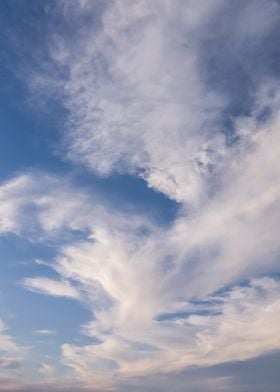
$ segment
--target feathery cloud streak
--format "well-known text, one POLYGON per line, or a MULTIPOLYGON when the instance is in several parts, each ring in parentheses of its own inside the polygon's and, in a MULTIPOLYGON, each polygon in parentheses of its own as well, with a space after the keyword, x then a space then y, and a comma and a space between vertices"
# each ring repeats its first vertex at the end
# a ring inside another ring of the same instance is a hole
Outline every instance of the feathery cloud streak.
MULTIPOLYGON (((30 87, 34 93, 54 94, 67 110, 68 116, 63 132, 64 151, 73 164, 85 166, 99 176, 108 177, 115 173, 126 173, 144 179, 148 186, 180 204, 181 208, 175 220, 166 228, 135 211, 119 211, 104 196, 73 184, 70 180, 29 172, 0 185, 0 233, 12 232, 37 241, 55 239, 60 248, 50 266, 59 274, 59 281, 40 276, 24 278, 23 284, 29 290, 53 296, 62 296, 78 300, 91 312, 92 320, 81 327, 81 332, 94 340, 94 344, 78 345, 68 341, 62 345, 62 361, 86 387, 96 383, 101 390, 117 384, 124 385, 131 376, 144 376, 181 370, 193 366, 209 366, 235 360, 245 360, 279 348, 277 326, 280 320, 279 297, 279 224, 280 174, 278 153, 280 149, 279 120, 279 76, 270 61, 258 60, 259 48, 264 48, 267 58, 272 58, 275 50, 267 44, 279 29, 279 6, 277 2, 237 2, 231 5, 222 1, 138 1, 133 2, 60 1, 56 9, 62 26, 49 35, 49 73, 32 75, 30 87), (65 234, 83 232, 83 239, 65 241, 65 234), (66 35, 70 24, 76 34, 66 35)), ((212 388, 225 388, 227 380, 222 379, 212 388)), ((41 373, 51 374, 53 370, 42 364, 41 373)))

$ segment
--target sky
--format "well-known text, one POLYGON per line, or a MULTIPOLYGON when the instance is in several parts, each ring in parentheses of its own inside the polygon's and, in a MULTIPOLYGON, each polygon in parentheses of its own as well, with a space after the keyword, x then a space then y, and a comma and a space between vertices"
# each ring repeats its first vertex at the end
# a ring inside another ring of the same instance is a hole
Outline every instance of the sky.
POLYGON ((278 392, 280 383, 280 263, 280 179, 279 153, 280 149, 280 0, 0 0, 0 7, 0 293, 0 392, 131 392, 278 392))

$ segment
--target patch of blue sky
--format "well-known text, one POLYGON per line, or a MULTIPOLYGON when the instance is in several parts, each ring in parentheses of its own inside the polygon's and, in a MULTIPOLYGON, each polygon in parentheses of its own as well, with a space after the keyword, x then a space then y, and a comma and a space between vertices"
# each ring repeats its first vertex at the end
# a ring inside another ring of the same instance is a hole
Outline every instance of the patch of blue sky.
POLYGON ((168 198, 163 194, 147 186, 146 182, 140 178, 131 175, 123 174, 113 174, 108 177, 99 177, 89 172, 90 171, 80 169, 75 176, 75 184, 85 186, 86 189, 96 192, 101 196, 106 196, 105 202, 112 206, 117 206, 120 211, 134 212, 148 216, 159 224, 170 224, 178 214, 180 210, 180 205, 176 202, 168 198))
MULTIPOLYGON (((280 28, 278 23, 273 24, 273 3, 247 2, 244 10, 244 1, 230 2, 211 18, 203 30, 203 35, 200 42, 201 48, 200 64, 201 76, 208 87, 222 94, 228 102, 221 114, 221 128, 225 134, 229 145, 239 142, 235 132, 235 117, 250 115, 255 103, 259 86, 271 78, 279 78, 280 49, 278 43, 280 28), (240 31, 236 30, 236 25, 244 13, 249 13, 244 16, 251 25, 240 31), (271 26, 262 32, 262 23, 266 26, 271 19, 271 26), (263 15, 267 16, 267 21, 263 21, 263 15), (263 14, 259 15, 261 8, 263 14), (257 14, 253 17, 255 10, 257 14)), ((270 113, 268 109, 259 115, 258 119, 261 122, 269 118, 270 113)))
MULTIPOLYGON (((53 151, 54 146, 58 141, 58 133, 55 127, 55 110, 50 118, 41 118, 34 116, 35 109, 27 106, 25 101, 26 97, 26 91, 23 91, 19 82, 16 78, 0 66, 0 74, 2 81, 0 92, 0 118, 1 132, 0 155, 0 177, 1 181, 6 180, 15 174, 31 168, 36 169, 55 171, 57 173, 63 173, 70 165, 57 158, 53 151)), ((61 116, 61 113, 56 116, 61 116)))
POLYGON ((27 345, 31 344, 34 337, 34 330, 55 330, 56 334, 49 336, 41 336, 41 338, 50 338, 54 344, 62 343, 68 341, 72 341, 76 338, 81 339, 80 332, 80 325, 90 320, 90 312, 75 300, 60 298, 55 298, 26 291, 21 285, 21 280, 25 277, 31 277, 42 276, 54 279, 58 279, 58 275, 53 269, 35 260, 40 260, 51 263, 55 254, 54 249, 40 244, 35 244, 19 238, 8 236, 0 238, 0 245, 1 261, 0 266, 1 272, 0 276, 1 292, 0 303, 2 316, 9 321, 10 331, 19 339, 21 343, 27 345))

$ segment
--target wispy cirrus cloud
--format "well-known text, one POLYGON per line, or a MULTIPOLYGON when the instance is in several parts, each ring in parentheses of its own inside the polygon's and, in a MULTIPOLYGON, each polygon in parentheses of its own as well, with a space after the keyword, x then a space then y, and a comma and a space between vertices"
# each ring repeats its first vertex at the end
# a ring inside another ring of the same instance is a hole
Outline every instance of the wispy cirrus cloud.
MULTIPOLYGON (((27 349, 18 343, 14 337, 9 334, 8 329, 4 322, 0 318, 0 373, 1 371, 0 379, 1 387, 2 385, 2 376, 3 378, 3 386, 5 389, 6 382, 5 378, 10 374, 13 374, 13 372, 17 372, 27 360, 27 349)), ((13 381, 12 384, 13 386, 17 386, 17 382, 13 381)), ((12 377, 11 379, 8 381, 12 381, 12 377)))
MULTIPOLYGON (((148 215, 129 210, 122 211, 108 202, 109 197, 76 185, 69 180, 41 173, 27 173, 10 180, 0 186, 0 233, 12 232, 38 241, 56 237, 58 246, 57 254, 50 266, 59 274, 58 281, 42 276, 23 279, 23 286, 28 290, 52 296, 77 299, 88 308, 93 319, 81 327, 81 333, 93 339, 93 343, 78 345, 72 342, 62 343, 62 363, 69 368, 85 388, 94 384, 100 391, 116 385, 127 386, 132 378, 181 371, 186 368, 211 366, 231 361, 246 360, 280 348, 277 327, 280 321, 279 296, 279 266, 279 203, 280 197, 278 153, 280 148, 278 75, 272 64, 276 49, 268 44, 279 28, 279 4, 273 1, 228 4, 219 0, 206 2, 189 1, 83 2, 61 1, 55 9, 61 22, 60 29, 53 28, 48 41, 49 73, 32 73, 31 90, 43 94, 53 93, 69 114, 63 132, 63 151, 72 162, 84 165, 99 176, 108 177, 115 173, 124 173, 144 179, 148 187, 179 203, 181 208, 175 220, 165 227, 156 225, 148 215), (83 232, 82 238, 71 237, 70 243, 62 240, 66 230, 83 232), (267 60, 258 57, 260 47, 266 54, 267 60), (68 37, 69 25, 77 32, 68 37)), ((228 377, 217 377, 206 383, 214 390, 232 390, 228 377)), ((53 369, 42 363, 41 372, 50 376, 53 369)), ((207 388, 204 383, 196 388, 207 388)))
POLYGON ((33 332, 40 335, 44 335, 48 336, 55 335, 56 333, 56 331, 55 330, 47 329, 37 329, 39 330, 34 330, 33 332))
POLYGON ((5 369, 16 369, 20 367, 22 362, 19 360, 14 358, 6 357, 2 357, 4 358, 0 358, 0 368, 5 369))
MULTIPOLYGON (((279 8, 275 2, 270 2, 263 8, 272 24, 254 22, 262 10, 261 2, 256 2, 245 6, 239 1, 232 7, 220 1, 182 3, 166 1, 124 3, 118 2, 106 3, 101 8, 99 2, 88 2, 77 7, 71 3, 62 2, 65 24, 69 20, 85 20, 76 26, 78 33, 70 42, 67 36, 55 32, 51 38, 49 48, 50 64, 54 65, 65 75, 65 79, 43 74, 33 75, 31 84, 35 90, 55 93, 69 112, 69 119, 65 131, 65 143, 68 156, 76 162, 84 164, 100 175, 108 175, 115 172, 129 172, 144 178, 149 186, 178 201, 196 204, 204 200, 214 183, 218 181, 224 166, 228 164, 236 146, 228 143, 228 133, 223 116, 229 110, 234 110, 236 96, 244 89, 243 106, 249 108, 255 98, 248 96, 250 87, 256 93, 264 79, 253 68, 251 63, 258 55, 253 46, 254 40, 265 41, 279 21, 279 8), (220 66, 213 61, 226 62, 229 55, 231 64, 225 64, 220 76, 212 73, 220 66), (223 23, 228 23, 231 34, 223 34, 223 23), (242 52, 248 47, 253 47, 249 57, 242 52), (89 13, 92 17, 90 24, 84 19, 89 13), (221 18, 223 22, 216 23, 217 18, 221 18)), ((233 128, 232 140, 236 136, 233 128)), ((270 69, 270 76, 275 76, 270 69)))
MULTIPOLYGON (((210 139, 207 129, 214 129, 221 109, 224 105, 223 98, 206 88, 201 81, 195 43, 197 34, 204 22, 220 6, 220 2, 211 1, 206 5, 192 3, 182 8, 179 3, 165 2, 143 2, 123 5, 120 1, 105 6, 97 24, 81 26, 81 30, 86 32, 86 40, 83 34, 73 43, 68 42, 66 37, 54 34, 50 44, 50 55, 58 67, 66 68, 70 76, 65 82, 49 79, 49 75, 33 77, 32 86, 39 89, 61 86, 55 93, 63 96, 63 103, 70 113, 68 130, 65 134, 69 157, 88 166, 100 175, 107 175, 116 171, 138 174, 146 180, 149 185, 178 201, 187 200, 194 202, 200 199, 204 181, 210 165, 214 165, 223 154, 224 144, 224 136, 215 130, 210 139)), ((84 9, 68 6, 66 14, 70 18, 77 13, 83 15, 84 9)), ((99 9, 98 2, 87 3, 93 13, 99 9)))
POLYGON ((23 287, 28 290, 35 292, 56 297, 64 297, 76 299, 79 299, 80 295, 79 296, 79 291, 74 288, 69 282, 65 281, 64 282, 51 279, 43 277, 36 277, 34 278, 25 278, 22 282, 23 287))
MULTIPOLYGON (((191 366, 206 366, 238 360, 243 360, 257 356, 267 351, 279 349, 279 340, 277 334, 277 327, 279 320, 279 282, 273 279, 264 278, 253 281, 247 286, 237 286, 220 295, 204 298, 204 312, 196 313, 196 308, 183 315, 179 313, 174 313, 161 322, 152 321, 147 325, 129 326, 128 322, 124 327, 125 334, 121 335, 112 333, 102 344, 82 347, 67 344, 63 346, 64 361, 75 370, 80 377, 90 384, 95 379, 90 374, 90 369, 94 368, 97 374, 104 372, 108 380, 108 372, 114 370, 115 375, 129 376, 153 374, 158 372, 163 373, 181 369, 191 366)), ((92 327, 92 333, 96 333, 93 322, 92 327)))
POLYGON ((51 379, 53 377, 54 371, 55 370, 53 366, 49 364, 43 363, 42 363, 39 368, 39 373, 41 373, 41 374, 49 379, 51 379))
MULTIPOLYGON (((63 222, 70 222, 69 216, 79 216, 80 229, 88 229, 88 238, 67 245, 62 248, 52 266, 61 275, 62 283, 45 278, 26 278, 26 287, 37 292, 58 296, 69 296, 80 300, 92 311, 93 321, 83 326, 83 333, 99 340, 99 344, 80 346, 67 343, 62 346, 63 363, 75 370, 77 377, 86 382, 92 382, 91 372, 94 368, 101 386, 106 377, 106 386, 110 380, 158 372, 169 372, 191 366, 208 366, 233 360, 244 360, 277 348, 278 337, 276 329, 279 315, 278 303, 279 284, 276 279, 253 280, 249 285, 243 287, 237 282, 277 270, 278 236, 277 232, 279 189, 276 180, 278 173, 278 118, 276 114, 265 126, 258 126, 254 117, 240 118, 238 124, 240 136, 246 140, 249 125, 250 149, 245 153, 236 153, 234 164, 228 170, 219 194, 198 213, 190 217, 184 210, 172 225, 140 235, 139 227, 126 224, 127 215, 117 220, 109 210, 94 221, 87 215, 80 212, 90 210, 91 202, 79 192, 73 192, 83 198, 83 210, 77 203, 72 210, 67 208, 68 192, 64 193, 65 210, 63 222), (219 296, 212 293, 232 283, 237 285, 219 296), (68 284, 68 280, 75 283, 75 294, 68 284), (195 297, 200 303, 192 302, 195 297), (250 331, 249 325, 255 326, 250 331)), ((56 233, 64 230, 67 225, 54 223, 56 233)), ((68 188, 70 200, 74 189, 68 188)), ((270 106, 277 105, 277 98, 270 106)), ((148 221, 145 227, 152 227, 148 221)))
POLYGON ((16 352, 19 350, 19 346, 15 343, 14 339, 6 332, 7 329, 5 325, 1 319, 0 321, 0 350, 6 352, 16 352))

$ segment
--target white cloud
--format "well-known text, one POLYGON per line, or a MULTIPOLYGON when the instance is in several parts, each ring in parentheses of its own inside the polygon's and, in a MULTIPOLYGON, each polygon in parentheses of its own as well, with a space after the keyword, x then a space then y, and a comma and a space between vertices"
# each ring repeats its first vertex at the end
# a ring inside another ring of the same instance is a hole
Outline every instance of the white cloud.
MULTIPOLYGON (((70 114, 65 135, 69 158, 84 164, 100 175, 107 175, 116 171, 133 173, 145 179, 148 185, 178 201, 199 204, 209 192, 208 186, 227 161, 227 154, 232 152, 226 145, 222 123, 218 120, 229 99, 207 86, 203 78, 201 59, 201 45, 208 40, 211 33, 207 27, 219 13, 223 13, 226 8, 224 1, 192 2, 173 1, 115 1, 105 8, 97 23, 83 25, 81 29, 84 33, 69 42, 66 37, 54 33, 50 53, 55 64, 67 70, 69 78, 51 80, 46 76, 48 85, 52 85, 70 114)), ((244 7, 244 12, 234 14, 236 25, 233 34, 239 43, 247 40, 249 36, 258 39, 268 33, 272 27, 270 21, 277 22, 280 8, 272 1, 263 8, 258 1, 244 7), (264 12, 268 13, 267 22, 254 23, 264 12)), ((66 21, 84 12, 84 8, 69 6, 66 21)), ((44 76, 33 77, 33 87, 39 88, 44 76)), ((93 12, 97 7, 97 3, 88 3, 87 12, 93 12)))
POLYGON ((37 240, 39 236, 38 228, 46 232, 52 232, 66 225, 73 230, 80 229, 79 215, 72 216, 71 212, 76 211, 80 209, 82 216, 88 212, 84 210, 89 206, 86 201, 87 195, 75 195, 71 190, 71 184, 64 180, 38 172, 19 175, 14 179, 0 185, 0 210, 1 214, 0 223, 0 232, 14 232, 18 234, 27 234, 30 236, 35 235, 37 240))
POLYGON ((40 335, 44 335, 48 336, 55 335, 56 333, 56 331, 55 330, 45 329, 37 329, 39 330, 34 330, 33 332, 40 335))
POLYGON ((111 376, 116 377, 116 373, 122 376, 146 375, 161 372, 177 371, 188 366, 207 366, 229 361, 244 360, 264 353, 270 350, 276 350, 280 348, 278 329, 280 314, 279 281, 272 279, 265 278, 252 281, 250 285, 245 287, 236 286, 226 293, 217 296, 205 298, 211 303, 216 305, 216 311, 214 315, 208 302, 209 313, 205 315, 191 315, 182 319, 180 315, 164 322, 151 322, 143 328, 143 325, 133 326, 130 330, 128 325, 122 330, 117 330, 100 345, 90 345, 82 347, 67 344, 63 346, 64 361, 69 366, 73 367, 79 376, 89 383, 95 378, 90 376, 93 368, 96 373, 111 370, 110 362, 118 363, 119 368, 111 372, 111 376), (99 370, 99 361, 104 366, 99 370), (157 346, 157 351, 151 348, 157 346))
POLYGON ((55 369, 52 365, 44 363, 43 362, 40 366, 38 371, 44 376, 48 378, 49 379, 53 377, 55 369))
MULTIPOLYGON (((94 314, 93 321, 83 327, 83 332, 102 341, 99 345, 76 346, 67 342, 63 347, 63 362, 74 369, 79 377, 86 381, 94 368, 98 382, 113 382, 108 373, 117 378, 159 372, 167 372, 193 365, 203 366, 222 362, 249 358, 278 347, 277 339, 279 284, 276 280, 253 280, 250 287, 239 287, 237 282, 260 275, 278 271, 279 238, 278 233, 280 191, 277 180, 279 176, 278 154, 279 138, 277 108, 277 95, 270 106, 276 114, 263 127, 256 123, 257 112, 253 117, 239 119, 236 125, 242 141, 241 149, 232 152, 217 193, 191 214, 185 208, 170 227, 153 227, 147 218, 127 213, 118 213, 91 200, 88 194, 71 186, 65 187, 63 182, 52 179, 57 186, 55 193, 44 175, 40 176, 44 192, 34 193, 33 189, 19 187, 13 190, 13 201, 17 210, 18 194, 28 194, 29 199, 38 207, 33 216, 42 230, 49 235, 62 233, 68 227, 76 227, 89 230, 88 238, 62 247, 52 265, 61 278, 57 281, 41 277, 24 279, 24 284, 27 289, 48 295, 69 297, 81 300, 94 314), (189 302, 194 296, 200 298, 210 296, 214 306, 207 308, 208 316, 195 315, 206 308, 189 302), (156 321, 158 314, 190 312, 194 315, 185 320, 179 317, 171 321, 156 321), (211 293, 229 284, 237 285, 216 303, 217 297, 211 298, 211 293), (52 225, 45 225, 40 208, 42 198, 47 201, 43 206, 52 218, 52 225), (69 209, 67 200, 72 200, 73 194, 79 196, 69 209), (139 227, 150 227, 145 235, 140 235, 139 227), (59 206, 61 214, 56 215, 51 208, 59 206), (60 204, 60 186, 63 190, 63 203, 60 204), (257 331, 249 326, 258 325, 257 331)), ((24 228, 25 220, 20 219, 14 223, 20 231, 24 228)), ((266 99, 263 93, 260 98, 261 107, 265 106, 266 99)), ((36 184, 34 177, 30 176, 29 184, 36 184)))
POLYGON ((12 357, 1 357, 0 360, 0 369, 16 369, 21 366, 21 361, 12 357))
MULTIPOLYGON (((238 286, 220 298, 221 304, 208 309, 209 316, 190 316, 187 322, 178 318, 173 322, 154 322, 159 313, 189 312, 194 314, 202 308, 187 302, 194 296, 200 298, 230 284, 262 274, 278 271, 279 237, 278 232, 280 191, 277 180, 279 176, 278 154, 279 148, 279 120, 277 114, 265 128, 255 128, 245 143, 251 147, 235 152, 217 195, 194 215, 181 215, 169 229, 162 229, 151 235, 136 247, 127 241, 126 233, 104 230, 96 234, 94 243, 81 243, 67 247, 57 259, 57 271, 63 276, 77 281, 89 293, 94 294, 91 300, 96 320, 84 327, 84 331, 91 336, 98 337, 103 343, 99 345, 80 347, 69 345, 63 347, 66 362, 76 370, 81 377, 90 377, 90 369, 96 367, 99 359, 105 364, 114 361, 121 368, 113 372, 124 375, 146 374, 150 372, 169 371, 195 365, 211 365, 226 361, 246 359, 280 347, 277 330, 279 314, 279 282, 272 279, 251 281, 251 286, 243 288, 238 286), (96 291, 97 283, 117 302, 97 308, 101 298, 96 291)), ((244 119, 237 124, 241 133, 248 120, 244 119)))
POLYGON ((7 328, 5 326, 2 320, 0 318, 0 353, 1 351, 8 352, 15 352, 19 351, 19 346, 17 345, 12 337, 6 333, 7 328))
MULTIPOLYGON (((49 82, 70 114, 65 137, 69 156, 72 160, 86 165, 101 176, 120 171, 143 177, 150 187, 181 203, 180 215, 167 227, 155 227, 145 215, 116 211, 99 197, 76 187, 65 179, 29 173, 2 184, 0 188, 0 231, 27 234, 33 238, 57 237, 59 242, 66 230, 86 230, 85 239, 61 247, 52 265, 60 277, 60 281, 43 277, 25 278, 22 283, 26 289, 43 294, 78 299, 93 312, 92 321, 82 327, 83 332, 100 340, 100 344, 78 346, 66 342, 62 347, 63 363, 70 367, 87 383, 109 387, 116 380, 132 376, 174 371, 193 365, 206 366, 233 360, 244 360, 280 347, 277 327, 280 321, 279 296, 279 279, 258 277, 279 271, 279 230, 280 170, 278 153, 280 149, 278 85, 274 81, 262 84, 250 115, 236 118, 233 131, 239 142, 228 146, 219 120, 228 101, 205 84, 201 72, 199 44, 209 36, 205 27, 214 13, 223 9, 224 2, 137 1, 133 2, 113 1, 102 13, 98 24, 81 26, 81 33, 69 43, 56 33, 50 38, 50 53, 56 65, 66 67, 69 77, 64 80, 33 77, 33 87, 40 88, 49 82), (270 119, 262 122, 259 117, 267 107, 271 110, 270 119), (214 292, 230 285, 231 289, 219 295, 214 292), (241 280, 250 280, 250 285, 240 286, 241 280), (191 300, 195 297, 203 302, 197 304, 191 300), (164 314, 169 320, 159 320, 164 314)), ((236 31, 235 39, 265 36, 271 27, 266 23, 260 26, 254 22, 255 6, 260 18, 260 10, 253 1, 238 20, 244 28, 236 31)), ((92 12, 94 2, 82 2, 80 10, 75 2, 63 3, 64 17, 72 19, 73 13, 92 12)), ((50 375, 53 369, 42 363, 41 373, 50 375)), ((267 14, 272 15, 274 6, 265 8, 267 14)), ((12 343, 4 333, 3 342, 12 343)), ((44 329, 36 333, 48 334, 44 329)))
MULTIPOLYGON (((128 232, 131 228, 140 230, 144 228, 150 230, 153 228, 153 224, 136 212, 128 215, 125 211, 112 211, 112 206, 108 200, 104 199, 97 191, 91 192, 85 189, 76 187, 69 179, 52 176, 42 172, 28 172, 30 173, 21 174, 7 182, 0 184, 0 234, 13 232, 37 241, 44 241, 51 238, 61 242, 66 230, 77 231, 85 231, 90 230, 92 234, 96 229, 101 232, 103 227, 108 227, 111 223, 120 231, 124 230, 128 232)), ((40 260, 35 260, 38 265, 46 262, 40 260)))
POLYGON ((27 348, 19 344, 14 337, 13 337, 8 333, 8 329, 2 320, 0 318, 0 374, 0 391, 2 387, 4 391, 6 386, 8 391, 11 384, 11 391, 13 386, 18 385, 14 373, 13 381, 6 376, 12 373, 20 368, 26 362, 27 356, 27 348))
POLYGON ((66 297, 70 298, 79 299, 80 296, 79 291, 68 282, 66 281, 59 281, 43 277, 37 277, 33 278, 25 278, 22 282, 23 287, 28 290, 38 293, 58 297, 66 297))
MULTIPOLYGON (((65 136, 70 158, 83 163, 99 174, 107 175, 115 171, 137 173, 147 181, 148 185, 179 201, 190 201, 196 204, 202 195, 203 185, 208 176, 209 165, 216 165, 223 154, 224 146, 223 136, 215 128, 215 122, 225 104, 225 100, 205 87, 201 81, 197 53, 196 42, 205 22, 223 2, 217 1, 210 1, 202 5, 195 2, 183 3, 179 1, 151 1, 127 2, 115 1, 106 8, 97 27, 89 25, 83 26, 86 36, 68 43, 66 38, 54 33, 50 54, 58 65, 67 68, 70 76, 65 83, 61 80, 50 80, 48 74, 44 83, 42 76, 32 78, 33 88, 47 89, 51 86, 61 87, 57 93, 63 96, 63 103, 71 115, 65 136), (206 158, 202 161, 197 162, 202 154, 206 158), (212 126, 212 136, 208 133, 212 126)), ((76 6, 74 13, 80 13, 76 6)), ((95 10, 95 2, 91 8, 95 10)))
POLYGON ((22 190, 28 187, 29 179, 23 175, 22 177, 18 177, 13 180, 1 185, 1 189, 0 200, 1 200, 0 207, 1 218, 0 219, 0 230, 3 234, 3 232, 11 231, 18 232, 19 211, 17 207, 22 204, 22 190))
POLYGON ((74 229, 78 225, 77 216, 72 219, 71 210, 79 208, 83 205, 83 198, 72 194, 69 191, 71 187, 69 183, 58 178, 43 174, 39 172, 20 175, 6 183, 1 184, 0 190, 1 206, 1 231, 6 232, 13 231, 18 234, 24 229, 32 233, 38 224, 41 224, 42 228, 47 231, 54 231, 56 228, 65 224, 65 214, 69 220, 66 224, 74 229), (64 195, 68 195, 66 200, 64 195))

